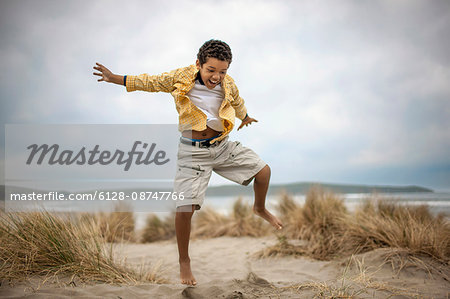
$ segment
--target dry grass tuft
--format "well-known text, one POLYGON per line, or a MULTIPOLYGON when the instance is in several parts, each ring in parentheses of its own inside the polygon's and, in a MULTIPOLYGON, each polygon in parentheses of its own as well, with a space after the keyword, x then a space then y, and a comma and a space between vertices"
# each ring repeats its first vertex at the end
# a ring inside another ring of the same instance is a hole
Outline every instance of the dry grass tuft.
POLYGON ((346 241, 346 246, 342 249, 346 250, 358 246, 358 251, 363 252, 379 248, 389 247, 392 248, 401 248, 408 251, 409 255, 426 255, 446 263, 450 261, 450 224, 441 216, 433 216, 426 206, 405 206, 384 200, 377 201, 367 201, 356 211, 354 215, 347 217, 342 224, 345 231, 343 235, 346 241))
MULTIPOLYGON (((204 208, 200 211, 194 214, 191 236, 195 238, 214 238, 224 236, 240 237, 245 236, 258 237, 267 235, 272 231, 271 226, 262 219, 254 214, 252 207, 248 204, 244 203, 242 199, 238 198, 234 203, 231 215, 223 215, 209 208, 204 208)), ((141 242, 151 242, 170 239, 175 236, 175 228, 174 213, 165 219, 160 219, 157 215, 152 215, 147 218, 147 223, 142 233, 141 242)))
POLYGON ((254 256, 257 258, 278 257, 291 256, 303 256, 307 254, 305 247, 301 246, 297 246, 290 244, 285 235, 280 235, 282 236, 278 236, 278 242, 276 245, 268 247, 258 252, 254 256))
POLYGON ((379 270, 382 265, 374 269, 365 265, 364 258, 357 258, 353 255, 346 260, 346 265, 341 276, 336 279, 325 281, 311 282, 293 285, 285 288, 293 289, 297 292, 311 289, 314 293, 314 298, 362 298, 383 297, 390 298, 394 296, 404 296, 418 298, 423 298, 423 294, 419 293, 418 291, 414 291, 409 288, 403 288, 378 281, 374 276, 379 270), (352 265, 356 269, 356 273, 351 274, 349 270, 352 265))
POLYGON ((123 202, 119 202, 115 207, 114 212, 110 213, 100 214, 98 215, 98 219, 102 235, 108 243, 109 242, 135 241, 135 221, 133 213, 131 206, 123 202))
POLYGON ((0 220, 0 278, 9 280, 11 282, 28 278, 32 275, 44 275, 46 279, 60 275, 68 275, 72 277, 72 281, 76 278, 84 282, 127 283, 150 280, 156 283, 160 278, 153 272, 148 270, 137 272, 129 268, 122 262, 117 261, 113 256, 112 245, 108 248, 104 240, 101 236, 101 230, 97 222, 77 219, 66 219, 47 212, 48 211, 28 213, 6 213, 1 215, 0 220))
POLYGON ((135 231, 135 220, 131 206, 123 202, 118 202, 114 207, 114 212, 100 212, 95 214, 85 213, 80 216, 82 221, 94 221, 98 225, 101 235, 106 242, 132 242, 136 240, 135 231))
POLYGON ((196 237, 208 238, 224 236, 240 237, 245 236, 258 237, 267 235, 270 231, 270 225, 266 223, 260 218, 254 215, 252 207, 249 205, 244 203, 240 197, 234 204, 232 214, 229 216, 222 215, 210 209, 206 209, 199 212, 195 220, 195 226, 194 224, 192 235, 196 237))
POLYGON ((146 225, 142 232, 141 241, 143 243, 153 242, 163 240, 167 240, 173 238, 175 235, 175 228, 174 213, 164 219, 160 219, 156 214, 152 214, 147 217, 146 221, 146 225))
POLYGON ((228 227, 230 218, 217 212, 210 208, 205 208, 199 211, 194 219, 193 224, 191 235, 194 237, 213 238, 227 235, 228 227))
POLYGON ((303 252, 307 255, 320 260, 326 260, 338 255, 342 240, 339 236, 341 219, 348 214, 342 199, 330 192, 326 192, 318 187, 314 187, 308 192, 304 206, 297 205, 289 195, 283 193, 278 209, 285 227, 283 230, 287 238, 292 239, 299 239, 308 241, 308 246, 304 246, 302 249, 296 248, 297 252, 303 252))
POLYGON ((383 255, 384 260, 382 264, 388 264, 391 266, 392 270, 397 277, 403 269, 408 268, 413 268, 417 271, 420 270, 427 274, 430 279, 435 279, 439 277, 448 282, 450 282, 450 268, 448 267, 448 263, 443 263, 438 260, 429 257, 424 255, 412 254, 409 250, 403 249, 391 249, 383 255))
POLYGON ((353 255, 351 260, 350 258, 343 271, 342 276, 338 279, 328 281, 314 282, 304 283, 290 286, 289 288, 294 288, 297 292, 305 290, 313 290, 315 294, 314 298, 359 298, 359 294, 360 295, 365 292, 365 287, 360 286, 356 283, 355 279, 350 279, 348 272, 350 264, 353 259, 353 255))
POLYGON ((294 200, 289 194, 284 192, 280 196, 280 200, 277 209, 281 219, 283 223, 283 232, 288 238, 297 239, 301 239, 301 234, 300 234, 303 223, 299 220, 302 216, 302 207, 297 204, 294 200))
MULTIPOLYGON (((316 187, 310 190, 303 206, 299 206, 286 194, 282 195, 279 210, 285 226, 284 233, 287 238, 304 240, 309 243, 301 249, 297 248, 296 252, 303 252, 308 256, 321 260, 328 260, 338 257, 365 252, 379 248, 399 248, 408 253, 410 257, 425 255, 433 258, 443 264, 448 264, 450 260, 450 224, 442 215, 433 217, 427 206, 404 206, 388 200, 367 201, 353 213, 349 213, 344 206, 343 200, 333 194, 316 187)), ((285 245, 280 244, 272 248, 271 256, 276 255, 276 250, 283 251, 285 245)), ((262 252, 260 256, 268 256, 262 252)))

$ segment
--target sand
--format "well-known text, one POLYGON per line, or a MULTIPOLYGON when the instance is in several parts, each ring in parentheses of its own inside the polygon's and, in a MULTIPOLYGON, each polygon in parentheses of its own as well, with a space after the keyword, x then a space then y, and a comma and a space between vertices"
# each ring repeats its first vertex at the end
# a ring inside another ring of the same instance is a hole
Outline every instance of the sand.
POLYGON ((172 240, 147 244, 122 244, 115 247, 117 255, 126 259, 127 263, 137 266, 143 263, 161 264, 162 276, 167 279, 167 283, 161 284, 146 283, 134 285, 83 284, 75 280, 75 284, 68 285, 64 283, 49 283, 39 286, 40 279, 36 277, 26 282, 17 283, 13 286, 3 284, 0 288, 0 298, 220 298, 330 298, 330 296, 347 295, 338 298, 347 298, 353 294, 355 298, 449 298, 450 282, 442 277, 449 274, 446 268, 439 271, 407 265, 400 271, 395 270, 390 263, 385 263, 385 256, 393 251, 389 249, 381 249, 354 256, 350 263, 345 259, 330 261, 318 261, 303 257, 298 258, 288 257, 257 259, 253 255, 260 250, 276 243, 276 238, 273 236, 261 238, 242 237, 238 238, 225 237, 201 240, 192 240, 190 248, 193 273, 199 283, 196 287, 188 287, 179 283, 176 242, 172 240))

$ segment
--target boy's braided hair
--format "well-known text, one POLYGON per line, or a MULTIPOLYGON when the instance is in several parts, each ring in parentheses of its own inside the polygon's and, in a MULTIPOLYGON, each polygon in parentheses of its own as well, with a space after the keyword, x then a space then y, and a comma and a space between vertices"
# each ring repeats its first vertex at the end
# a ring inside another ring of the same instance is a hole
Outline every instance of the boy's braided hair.
POLYGON ((228 44, 220 40, 211 39, 203 44, 200 48, 197 57, 199 61, 201 66, 206 62, 207 58, 215 58, 222 61, 226 61, 230 64, 232 60, 232 55, 231 50, 228 44))

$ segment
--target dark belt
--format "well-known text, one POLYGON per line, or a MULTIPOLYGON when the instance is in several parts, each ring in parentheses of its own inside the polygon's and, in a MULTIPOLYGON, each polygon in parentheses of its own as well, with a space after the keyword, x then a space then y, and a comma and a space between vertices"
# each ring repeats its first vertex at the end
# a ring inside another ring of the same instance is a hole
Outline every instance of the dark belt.
POLYGON ((180 138, 180 142, 184 144, 193 146, 197 146, 201 148, 207 148, 217 146, 222 141, 217 141, 214 143, 210 143, 211 140, 197 141, 190 140, 182 137, 180 138))

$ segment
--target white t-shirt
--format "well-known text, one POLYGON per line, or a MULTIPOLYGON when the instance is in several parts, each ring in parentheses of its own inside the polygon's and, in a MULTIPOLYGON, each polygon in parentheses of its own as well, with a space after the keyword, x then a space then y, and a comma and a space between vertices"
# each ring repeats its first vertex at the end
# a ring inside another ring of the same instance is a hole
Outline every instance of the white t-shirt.
POLYGON ((219 116, 219 109, 222 103, 224 96, 221 85, 219 84, 211 90, 204 85, 200 84, 200 83, 197 79, 194 86, 187 94, 190 99, 202 112, 206 114, 207 118, 207 126, 217 131, 223 131, 224 127, 221 119, 219 116))

